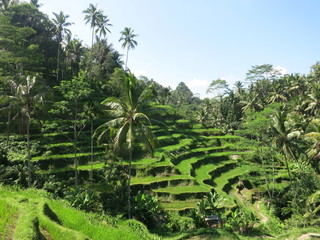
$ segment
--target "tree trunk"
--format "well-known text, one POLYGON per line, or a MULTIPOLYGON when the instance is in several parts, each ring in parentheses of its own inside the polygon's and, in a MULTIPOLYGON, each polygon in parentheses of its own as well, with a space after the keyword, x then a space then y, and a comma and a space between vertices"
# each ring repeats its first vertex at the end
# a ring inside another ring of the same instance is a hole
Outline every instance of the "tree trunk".
MULTIPOLYGON (((10 130, 11 115, 11 111, 9 110, 8 114, 7 125, 6 136, 7 134, 6 139, 6 145, 8 148, 9 144, 10 130)), ((9 109, 11 105, 11 104, 10 102, 9 105, 9 109)))
POLYGON ((78 173, 77 169, 78 167, 77 150, 77 111, 78 113, 77 108, 77 101, 76 103, 76 109, 74 123, 73 127, 74 129, 74 159, 75 175, 75 185, 77 189, 78 187, 78 173))
POLYGON ((286 155, 285 156, 285 162, 289 177, 290 181, 291 184, 292 182, 291 172, 289 167, 288 162, 286 155))
POLYGON ((27 158, 28 163, 27 161, 28 169, 28 186, 30 189, 32 181, 31 176, 31 160, 30 143, 30 117, 27 117, 27 146, 28 160, 27 158))
POLYGON ((94 161, 93 157, 94 159, 93 144, 93 118, 90 118, 91 131, 90 135, 91 133, 91 160, 90 158, 91 162, 91 166, 90 177, 90 181, 91 191, 93 188, 93 159, 94 161))
POLYGON ((125 70, 127 70, 128 54, 129 50, 129 45, 127 48, 126 62, 125 66, 125 70))
POLYGON ((131 183, 131 170, 132 154, 132 149, 130 149, 129 156, 129 167, 128 176, 129 174, 128 179, 128 218, 131 219, 131 185, 130 187, 131 183))
POLYGON ((57 63, 56 76, 57 84, 59 80, 59 69, 60 71, 59 67, 60 53, 60 38, 58 41, 58 48, 57 59, 57 63))

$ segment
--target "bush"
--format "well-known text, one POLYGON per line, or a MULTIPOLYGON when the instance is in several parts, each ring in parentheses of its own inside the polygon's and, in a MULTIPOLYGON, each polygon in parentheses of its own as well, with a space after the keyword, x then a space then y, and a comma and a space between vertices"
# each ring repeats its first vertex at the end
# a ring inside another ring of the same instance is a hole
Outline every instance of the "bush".
POLYGON ((241 209, 237 209, 231 213, 231 217, 228 220, 225 226, 226 226, 226 228, 231 230, 233 231, 237 231, 241 234, 247 234, 252 232, 254 224, 258 221, 252 212, 248 212, 241 209))
POLYGON ((168 212, 166 216, 166 223, 162 226, 162 230, 165 232, 183 232, 190 229, 194 229, 195 228, 195 224, 193 219, 189 217, 180 216, 177 212, 168 212))
POLYGON ((102 209, 102 205, 98 195, 95 193, 91 191, 85 190, 79 190, 71 188, 70 187, 70 191, 66 194, 65 199, 69 202, 72 207, 75 207, 81 210, 90 211, 101 211, 102 209))
POLYGON ((160 205, 156 196, 150 194, 144 193, 139 191, 138 193, 133 199, 132 215, 138 220, 142 222, 148 226, 150 228, 154 227, 158 224, 157 223, 161 222, 161 213, 163 213, 163 211, 160 206, 160 205))

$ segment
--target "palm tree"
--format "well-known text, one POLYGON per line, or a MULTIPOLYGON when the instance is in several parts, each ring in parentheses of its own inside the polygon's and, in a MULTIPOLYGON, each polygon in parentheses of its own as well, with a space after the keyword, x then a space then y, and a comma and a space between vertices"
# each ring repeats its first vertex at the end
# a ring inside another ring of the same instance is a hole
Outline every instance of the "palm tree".
POLYGON ((0 3, 0 12, 3 11, 7 10, 10 6, 11 5, 17 2, 15 1, 17 0, 1 0, 0 3))
POLYGON ((67 35, 66 41, 64 45, 65 53, 66 51, 66 57, 65 62, 67 67, 68 65, 70 69, 71 78, 74 78, 72 77, 77 76, 80 70, 80 66, 81 56, 83 55, 84 51, 84 49, 82 45, 82 41, 78 39, 74 38, 72 39, 71 35, 67 35))
POLYGON ((90 173, 90 181, 91 191, 93 187, 93 171, 94 153, 94 145, 93 141, 94 129, 94 121, 97 117, 100 111, 100 104, 97 103, 99 102, 92 100, 90 100, 84 104, 84 111, 86 116, 90 123, 90 150, 91 148, 90 161, 91 166, 90 173))
POLYGON ((16 82, 11 79, 6 79, 5 81, 6 89, 1 89, 0 94, 0 102, 1 106, 0 111, 5 113, 7 115, 6 134, 6 146, 10 145, 9 144, 10 129, 12 120, 12 113, 16 112, 18 106, 17 101, 17 97, 16 99, 15 94, 17 90, 17 86, 16 82))
POLYGON ((127 48, 126 62, 125 66, 125 70, 127 70, 128 55, 129 49, 133 49, 137 46, 137 42, 133 39, 138 36, 139 35, 137 35, 133 33, 134 31, 133 29, 126 27, 125 28, 121 33, 121 36, 119 40, 121 43, 121 41, 123 42, 122 45, 123 48, 127 48))
POLYGON ((101 103, 109 108, 108 113, 113 119, 101 125, 96 131, 95 135, 98 135, 98 142, 101 142, 101 140, 107 133, 114 132, 113 145, 113 149, 116 154, 118 154, 125 149, 129 156, 128 179, 128 217, 131 218, 130 192, 131 170, 132 155, 134 146, 136 140, 141 139, 142 141, 152 154, 157 143, 156 138, 148 127, 150 121, 146 113, 147 111, 152 109, 148 103, 150 103, 150 99, 153 98, 153 86, 151 85, 146 86, 143 90, 139 92, 136 78, 133 74, 123 75, 123 83, 121 95, 119 98, 115 97, 109 97, 101 103))
POLYGON ((57 64, 56 77, 57 81, 59 81, 60 61, 60 55, 61 43, 65 34, 71 34, 71 32, 67 27, 73 24, 74 23, 67 22, 67 20, 69 17, 69 15, 64 15, 64 14, 61 10, 60 13, 53 13, 55 17, 52 20, 55 26, 56 30, 56 35, 58 42, 57 60, 57 64))
POLYGON ((43 5, 38 3, 40 2, 37 0, 30 0, 30 4, 34 5, 37 9, 38 8, 42 6, 43 5))
POLYGON ((299 147, 298 142, 297 140, 301 133, 300 131, 294 129, 294 126, 290 126, 287 121, 287 111, 283 108, 285 107, 281 107, 276 113, 275 115, 271 117, 272 121, 272 126, 271 126, 274 133, 275 139, 275 144, 280 150, 283 154, 285 159, 286 166, 290 180, 291 182, 292 180, 291 175, 288 163, 288 158, 292 158, 297 161, 297 154, 299 147))
POLYGON ((307 112, 311 112, 309 113, 315 116, 318 116, 320 112, 320 84, 314 84, 312 87, 311 92, 312 93, 308 95, 308 99, 303 103, 308 104, 308 107, 304 110, 307 112))
POLYGON ((13 119, 17 118, 19 115, 26 123, 27 145, 28 159, 27 157, 28 175, 28 186, 30 187, 32 182, 31 171, 31 153, 30 148, 31 150, 30 141, 30 123, 32 116, 35 112, 43 103, 45 94, 48 92, 44 85, 41 84, 37 81, 36 76, 31 77, 30 75, 26 76, 27 77, 22 76, 23 78, 21 83, 16 83, 13 79, 10 83, 16 91, 14 95, 10 98, 19 106, 19 111, 13 119))
POLYGON ((95 27, 98 26, 100 20, 100 24, 101 22, 101 18, 104 18, 102 10, 98 9, 97 10, 97 5, 90 4, 88 8, 89 9, 84 10, 83 13, 86 14, 84 18, 86 24, 90 23, 90 27, 92 28, 92 35, 91 48, 93 45, 94 35, 95 31, 95 27))
POLYGON ((105 15, 100 15, 97 20, 97 26, 98 28, 96 29, 96 33, 100 32, 99 33, 99 38, 101 38, 101 35, 106 36, 107 32, 111 33, 111 31, 107 28, 110 26, 111 26, 113 25, 109 23, 109 20, 107 16, 105 15))

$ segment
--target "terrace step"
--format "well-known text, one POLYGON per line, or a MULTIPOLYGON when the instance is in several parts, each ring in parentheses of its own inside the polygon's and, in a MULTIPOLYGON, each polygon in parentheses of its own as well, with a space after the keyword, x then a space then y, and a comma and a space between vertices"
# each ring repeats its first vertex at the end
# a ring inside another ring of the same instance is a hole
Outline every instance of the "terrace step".
POLYGON ((160 204, 163 208, 164 210, 169 211, 183 211, 188 209, 192 209, 197 207, 196 203, 202 199, 190 199, 192 200, 182 201, 178 201, 164 202, 160 202, 160 204))

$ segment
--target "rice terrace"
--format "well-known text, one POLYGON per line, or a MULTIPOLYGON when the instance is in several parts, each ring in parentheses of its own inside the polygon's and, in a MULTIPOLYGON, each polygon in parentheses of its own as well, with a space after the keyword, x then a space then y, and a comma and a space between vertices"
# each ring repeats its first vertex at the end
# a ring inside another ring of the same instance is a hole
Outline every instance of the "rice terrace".
MULTIPOLYGON (((58 12, 49 0, 37 1, 0 0, 0 239, 30 240, 120 239, 188 239, 192 240, 203 239, 320 239, 320 63, 315 61, 309 65, 309 73, 288 73, 281 67, 270 64, 251 65, 240 81, 210 77, 211 81, 170 82, 176 72, 201 71, 206 75, 206 67, 181 67, 176 58, 176 67, 171 69, 172 77, 165 82, 160 81, 163 75, 137 74, 137 66, 163 69, 164 75, 176 49, 178 55, 185 56, 193 52, 192 48, 203 49, 200 43, 181 53, 178 46, 172 50, 169 46, 182 36, 173 31, 175 25, 185 27, 184 23, 177 20, 168 25, 172 39, 160 48, 173 54, 166 56, 168 64, 163 64, 160 51, 147 49, 150 29, 137 33, 133 27, 126 27, 114 32, 124 19, 134 26, 144 13, 151 22, 141 21, 141 30, 157 21, 163 12, 163 7, 171 7, 166 14, 170 20, 176 14, 185 14, 176 4, 185 4, 185 11, 195 12, 200 8, 204 14, 197 15, 199 30, 201 24, 211 27, 215 26, 208 14, 209 9, 244 8, 237 3, 198 2, 144 1, 134 3, 124 0, 122 4, 107 1, 111 10, 103 3, 76 2, 54 3, 63 9, 58 12), (138 53, 140 46, 147 53, 141 61, 138 53), (69 10, 80 12, 73 18, 64 12, 69 10), (117 11, 125 1, 127 7, 122 14, 117 11), (206 97, 194 93, 205 87, 206 97), (119 25, 111 19, 122 15, 119 25), (86 33, 85 40, 80 39, 81 31, 86 33), (77 30, 76 24, 82 24, 82 31, 77 30), (68 8, 68 4, 74 4, 74 9, 68 8)), ((264 1, 257 3, 243 1, 246 7, 258 11, 259 7, 269 8, 264 1)), ((220 65, 213 60, 212 68, 218 70, 220 65)), ((249 58, 254 56, 246 45, 249 58)), ((231 47, 221 46, 225 52, 231 47)), ((218 11, 214 18, 220 19, 218 11)))

